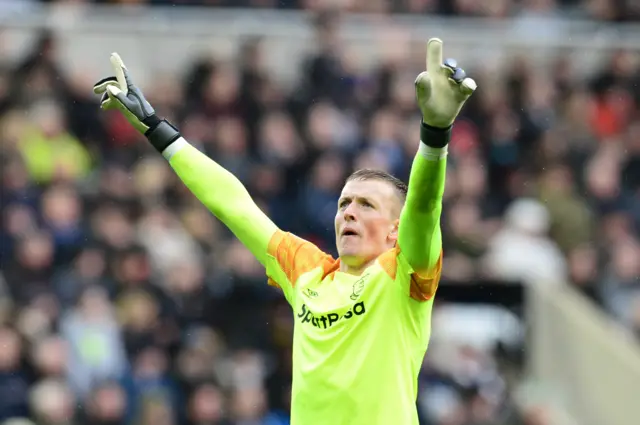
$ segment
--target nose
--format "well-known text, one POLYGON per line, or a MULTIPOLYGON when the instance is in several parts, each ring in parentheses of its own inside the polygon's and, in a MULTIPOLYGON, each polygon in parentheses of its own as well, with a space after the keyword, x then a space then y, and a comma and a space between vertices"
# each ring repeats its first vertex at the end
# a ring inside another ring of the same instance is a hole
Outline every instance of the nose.
POLYGON ((343 213, 344 220, 347 222, 352 222, 356 220, 356 217, 353 208, 353 204, 349 204, 345 209, 343 213))

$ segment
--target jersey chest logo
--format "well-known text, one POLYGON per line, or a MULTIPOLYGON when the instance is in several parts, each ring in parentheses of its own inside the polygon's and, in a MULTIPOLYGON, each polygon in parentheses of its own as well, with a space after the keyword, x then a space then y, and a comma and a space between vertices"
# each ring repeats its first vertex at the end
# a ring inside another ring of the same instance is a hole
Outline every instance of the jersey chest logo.
POLYGON ((333 327, 336 323, 346 322, 353 318, 358 318, 366 313, 365 301, 363 295, 366 291, 367 283, 371 276, 371 272, 366 272, 362 275, 357 277, 344 275, 332 280, 326 280, 299 289, 303 299, 296 316, 302 324, 310 324, 317 329, 327 329, 333 327))
MULTIPOLYGON (((349 288, 349 298, 352 301, 357 301, 360 296, 364 291, 366 282, 369 277, 369 273, 366 273, 358 278, 353 284, 347 285, 342 285, 342 292, 348 290, 345 288, 349 288)), ((315 288, 307 287, 300 291, 306 298, 313 299, 320 297, 320 293, 322 286, 315 286, 315 288)))
POLYGON ((352 288, 352 292, 350 296, 350 300, 356 301, 362 293, 364 290, 365 286, 365 282, 369 275, 367 274, 366 274, 362 276, 353 284, 352 288))
MULTIPOLYGON (((349 286, 345 285, 345 286, 350 287, 350 293, 349 297, 352 301, 356 301, 365 290, 365 284, 369 276, 369 273, 366 273, 358 278, 354 283, 349 286)), ((320 295, 319 291, 321 287, 316 287, 313 290, 311 287, 307 287, 301 290, 301 291, 304 296, 310 299, 317 299, 320 295)), ((343 287, 342 291, 346 291, 346 287, 343 287)))
POLYGON ((303 290, 303 294, 307 296, 309 298, 316 298, 319 296, 318 292, 315 291, 310 288, 305 288, 307 289, 303 290))

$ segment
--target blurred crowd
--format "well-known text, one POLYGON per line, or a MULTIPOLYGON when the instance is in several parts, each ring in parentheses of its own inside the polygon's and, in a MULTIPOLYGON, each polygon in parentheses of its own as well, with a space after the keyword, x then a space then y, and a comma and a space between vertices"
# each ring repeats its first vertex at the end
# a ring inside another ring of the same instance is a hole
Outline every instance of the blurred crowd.
MULTIPOLYGON (((19 64, 2 64, 0 71, 0 424, 24 424, 14 418, 29 418, 39 425, 286 425, 289 396, 292 317, 278 290, 267 286, 263 269, 220 223, 205 210, 172 173, 170 168, 116 112, 102 112, 88 82, 65 75, 57 64, 56 38, 46 33, 19 64)), ((640 332, 640 74, 637 52, 616 51, 589 79, 577 78, 571 63, 561 56, 547 73, 533 72, 525 58, 517 58, 500 76, 468 68, 480 86, 454 127, 442 224, 445 258, 443 286, 492 279, 536 285, 575 285, 630 330, 640 332)), ((334 254, 333 218, 344 179, 355 167, 383 168, 406 180, 419 138, 419 116, 414 102, 413 81, 423 62, 381 62, 368 72, 355 75, 343 61, 336 43, 321 44, 335 31, 331 14, 315 20, 320 46, 304 63, 303 78, 290 90, 284 90, 265 69, 261 39, 247 40, 234 62, 198 58, 184 75, 160 76, 142 87, 152 105, 181 129, 183 136, 241 179, 264 210, 280 225, 334 254)), ((418 403, 423 425, 545 425, 544 411, 512 412, 506 376, 492 352, 462 347, 454 352, 435 349, 425 362, 418 403)), ((408 1, 406 5, 428 5, 432 2, 408 1)))
POLYGON ((466 0, 333 0, 329 2, 320 0, 4 0, 19 2, 24 6, 27 2, 60 3, 90 3, 136 5, 241 7, 318 10, 330 5, 346 12, 375 13, 414 13, 449 15, 476 16, 499 18, 510 16, 516 16, 549 18, 574 17, 618 22, 629 21, 636 21, 640 19, 640 6, 636 0, 486 0, 482 1, 466 0))

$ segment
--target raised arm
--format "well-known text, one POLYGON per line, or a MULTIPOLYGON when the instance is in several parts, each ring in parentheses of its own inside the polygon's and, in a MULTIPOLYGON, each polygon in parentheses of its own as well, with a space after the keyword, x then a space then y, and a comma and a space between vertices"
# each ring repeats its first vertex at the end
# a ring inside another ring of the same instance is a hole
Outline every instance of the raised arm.
POLYGON ((421 141, 419 150, 413 161, 409 182, 406 202, 402 212, 399 228, 398 243, 404 255, 414 270, 420 275, 425 275, 437 265, 442 249, 440 219, 445 182, 446 162, 446 145, 450 136, 450 131, 431 129, 422 124, 421 141))
POLYGON ((303 274, 317 268, 325 274, 336 268, 336 264, 332 258, 310 242, 280 230, 256 205, 245 188, 235 176, 182 139, 179 138, 163 150, 163 156, 168 159, 172 167, 184 183, 209 210, 226 225, 266 268, 269 284, 281 288, 290 304, 295 307, 295 293, 294 289, 297 279, 303 274))
POLYGON ((184 138, 179 138, 163 151, 163 156, 169 160, 171 166, 182 181, 199 200, 204 205, 233 232, 236 237, 243 243, 262 264, 266 265, 269 244, 273 236, 278 229, 271 219, 259 209, 244 186, 234 175, 191 145, 184 138))
POLYGON ((199 151, 184 139, 176 128, 167 121, 159 118, 138 87, 134 85, 130 76, 120 57, 115 52, 110 58, 116 75, 100 81, 94 87, 94 93, 102 95, 101 104, 102 109, 118 109, 139 132, 145 135, 154 148, 164 156, 185 185, 215 216, 223 222, 266 268, 269 284, 280 287, 292 307, 296 296, 295 285, 301 275, 315 269, 326 274, 337 267, 337 262, 310 242, 280 230, 257 206, 242 183, 231 173, 199 151))
POLYGON ((420 74, 416 80, 416 95, 422 114, 421 139, 417 154, 413 162, 409 182, 407 198, 400 220, 398 242, 401 252, 417 276, 416 280, 422 299, 428 299, 433 295, 438 278, 442 248, 440 220, 445 181, 447 146, 451 136, 451 128, 466 99, 474 92, 476 85, 457 64, 455 60, 447 59, 443 64, 442 53, 442 41, 438 39, 430 39, 427 45, 427 71, 420 74))
POLYGON ((278 230, 276 225, 260 210, 240 181, 231 173, 189 144, 169 122, 158 118, 140 90, 133 82, 120 57, 115 52, 110 58, 116 75, 100 81, 94 87, 94 92, 102 95, 101 105, 102 109, 119 109, 136 129, 145 135, 150 142, 168 161, 182 181, 199 200, 219 219, 226 225, 264 266, 269 258, 269 245, 274 235, 278 230))

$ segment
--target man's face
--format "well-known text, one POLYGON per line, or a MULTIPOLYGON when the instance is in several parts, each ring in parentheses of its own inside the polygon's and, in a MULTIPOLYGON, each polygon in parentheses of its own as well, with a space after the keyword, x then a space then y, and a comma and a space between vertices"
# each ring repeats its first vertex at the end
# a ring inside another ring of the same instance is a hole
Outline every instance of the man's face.
POLYGON ((400 198, 392 184, 381 180, 354 180, 346 183, 342 191, 335 220, 335 225, 337 248, 342 262, 350 267, 358 268, 376 258, 381 254, 394 246, 397 239, 397 228, 398 220, 402 206, 400 198))

